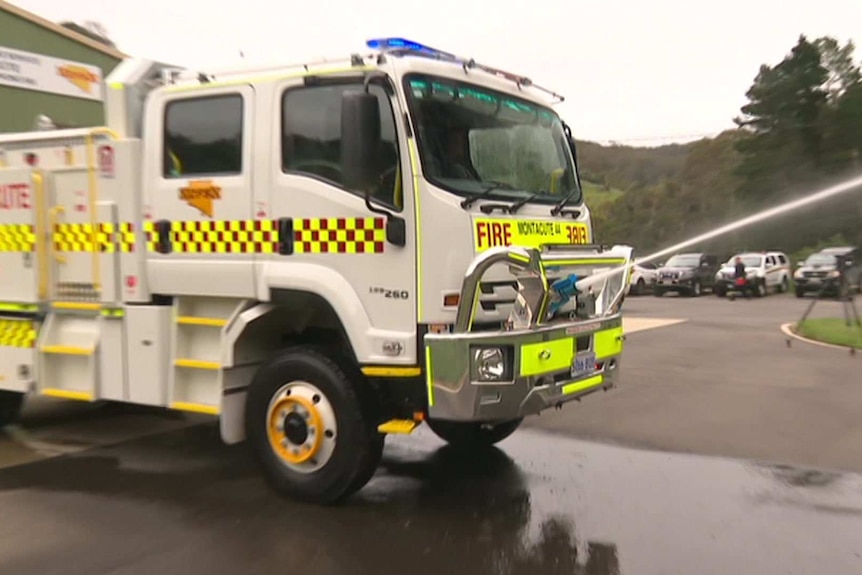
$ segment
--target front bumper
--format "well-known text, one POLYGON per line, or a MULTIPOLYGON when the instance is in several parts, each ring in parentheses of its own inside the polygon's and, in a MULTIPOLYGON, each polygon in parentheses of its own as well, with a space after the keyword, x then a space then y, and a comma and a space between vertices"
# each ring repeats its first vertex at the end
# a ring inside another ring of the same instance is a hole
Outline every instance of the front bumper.
POLYGON ((695 278, 692 275, 691 277, 675 278, 659 278, 654 285, 654 289, 662 291, 670 291, 687 290, 692 288, 694 283, 695 278))
POLYGON ((840 284, 837 278, 825 277, 819 277, 809 276, 811 277, 794 278, 794 280, 797 290, 807 293, 808 292, 817 292, 821 291, 826 292, 837 291, 840 285, 840 284))
POLYGON ((585 246, 577 251, 571 248, 565 253, 541 254, 536 250, 505 248, 478 257, 465 279, 454 333, 425 335, 425 366, 429 418, 458 421, 502 421, 528 416, 616 385, 624 339, 620 309, 631 265, 631 249, 622 245, 607 251, 585 246), (523 304, 518 325, 505 331, 471 331, 476 288, 491 259, 510 264, 519 284, 519 299, 523 304), (602 285, 589 294, 590 304, 563 318, 550 318, 546 312, 549 294, 546 269, 572 267, 585 284, 602 285), (482 378, 474 355, 479 349, 498 348, 504 360, 498 377, 493 381, 482 378))

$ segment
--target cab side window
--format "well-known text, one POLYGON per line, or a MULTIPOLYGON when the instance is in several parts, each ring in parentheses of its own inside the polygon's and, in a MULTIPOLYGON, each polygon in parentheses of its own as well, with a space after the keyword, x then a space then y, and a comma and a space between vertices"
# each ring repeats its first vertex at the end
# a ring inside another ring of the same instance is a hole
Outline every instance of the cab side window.
POLYGON ((179 178, 203 175, 234 175, 242 172, 243 129, 243 100, 240 94, 230 94, 178 100, 167 103, 165 111, 163 153, 163 174, 165 178, 179 178))
MULTIPOLYGON (((343 83, 286 89, 282 102, 282 170, 287 173, 312 177, 339 187, 343 187, 341 159, 341 108, 342 94, 347 91, 364 91, 362 83, 343 83)), ((380 111, 382 148, 377 173, 377 184, 371 195, 374 200, 396 209, 402 208, 398 145, 395 127, 395 117, 390 98, 382 86, 371 84, 368 90, 377 97, 380 111)))

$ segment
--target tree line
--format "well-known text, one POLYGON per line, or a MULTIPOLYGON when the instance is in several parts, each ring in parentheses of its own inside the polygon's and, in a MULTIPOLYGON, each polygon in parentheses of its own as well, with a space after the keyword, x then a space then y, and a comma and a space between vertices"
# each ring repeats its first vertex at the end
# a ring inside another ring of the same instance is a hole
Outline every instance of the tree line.
MULTIPOLYGON (((716 136, 689 144, 654 148, 606 147, 586 142, 578 144, 582 178, 606 189, 618 188, 626 192, 613 201, 597 203, 593 212, 597 239, 603 243, 624 243, 635 246, 639 254, 670 245, 736 219, 815 192, 862 172, 862 75, 854 57, 854 43, 841 44, 830 36, 810 40, 801 35, 792 50, 776 65, 762 65, 746 95, 748 100, 734 119, 735 127, 716 136)), ((741 250, 781 250, 799 257, 825 244, 862 243, 862 192, 852 192, 716 239, 691 249, 708 249, 724 257, 741 250)))

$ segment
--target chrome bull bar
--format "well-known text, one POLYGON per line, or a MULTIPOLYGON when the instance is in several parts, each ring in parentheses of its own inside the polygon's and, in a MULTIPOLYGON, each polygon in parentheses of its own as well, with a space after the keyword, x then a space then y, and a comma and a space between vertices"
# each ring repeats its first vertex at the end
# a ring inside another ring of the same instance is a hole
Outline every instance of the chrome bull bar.
POLYGON ((616 384, 624 339, 620 309, 629 279, 632 262, 632 248, 625 246, 566 246, 558 248, 501 247, 489 250, 476 257, 465 273, 455 325, 450 333, 429 333, 424 336, 428 415, 432 419, 468 422, 491 422, 508 421, 570 402, 590 393, 613 388, 616 384), (518 284, 518 296, 507 324, 499 330, 473 330, 482 277, 496 264, 508 265, 518 284))
POLYGON ((574 272, 590 271, 579 279, 576 285, 580 293, 595 297, 599 304, 593 312, 578 317, 584 320, 610 316, 619 311, 620 304, 624 297, 631 271, 633 249, 629 246, 615 246, 608 248, 601 246, 556 246, 545 252, 532 248, 510 246, 489 249, 475 258, 467 270, 461 288, 459 305, 453 331, 458 334, 469 333, 472 329, 478 304, 481 280, 491 267, 498 264, 508 264, 510 272, 518 281, 518 296, 516 300, 514 314, 520 316, 520 328, 535 328, 549 323, 548 310, 552 291, 547 271, 554 269, 568 269, 574 272))

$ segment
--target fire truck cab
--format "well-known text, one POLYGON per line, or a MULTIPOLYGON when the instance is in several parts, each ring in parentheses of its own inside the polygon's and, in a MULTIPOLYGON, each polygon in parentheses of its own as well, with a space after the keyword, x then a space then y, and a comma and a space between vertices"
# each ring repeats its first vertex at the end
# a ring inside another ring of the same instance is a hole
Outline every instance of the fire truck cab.
POLYGON ((224 442, 250 441, 273 485, 283 493, 322 504, 340 501, 364 487, 378 466, 387 433, 408 433, 424 422, 445 441, 477 449, 504 439, 528 416, 615 385, 623 346, 620 309, 631 263, 630 247, 595 245, 588 207, 583 203, 573 137, 551 105, 563 98, 521 77, 401 38, 370 39, 367 52, 339 61, 251 70, 199 73, 148 60, 129 59, 106 79, 107 126, 0 135, 0 425, 13 422, 27 393, 86 401, 110 400, 218 415, 224 442))

